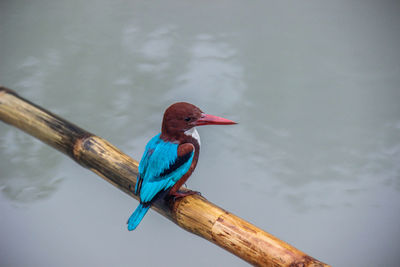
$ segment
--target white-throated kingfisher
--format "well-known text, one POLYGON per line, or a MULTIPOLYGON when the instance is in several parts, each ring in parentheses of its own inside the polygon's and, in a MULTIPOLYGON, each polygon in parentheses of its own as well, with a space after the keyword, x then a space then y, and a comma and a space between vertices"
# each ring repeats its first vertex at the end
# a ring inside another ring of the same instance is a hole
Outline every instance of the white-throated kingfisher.
POLYGON ((146 146, 145 150, 139 165, 139 173, 135 189, 135 194, 140 196, 140 203, 127 222, 129 231, 133 230, 137 227, 152 204, 156 200, 164 197, 168 194, 177 197, 183 197, 195 193, 195 191, 183 192, 178 191, 190 176, 196 167, 199 155, 200 145, 200 138, 195 126, 208 125, 221 125, 236 124, 235 122, 227 119, 203 113, 199 108, 189 103, 183 102, 178 102, 167 108, 164 114, 161 132, 150 140, 146 146))

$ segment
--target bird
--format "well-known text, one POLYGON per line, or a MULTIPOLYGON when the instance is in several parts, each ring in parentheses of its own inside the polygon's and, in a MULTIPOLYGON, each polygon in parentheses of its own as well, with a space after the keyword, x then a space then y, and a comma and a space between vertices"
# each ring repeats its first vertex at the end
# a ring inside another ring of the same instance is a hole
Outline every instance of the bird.
POLYGON ((135 187, 134 194, 139 196, 140 202, 136 209, 127 221, 127 225, 129 231, 135 230, 151 206, 157 199, 161 199, 167 196, 172 196, 176 199, 199 192, 189 190, 184 192, 178 191, 191 175, 197 165, 200 149, 200 137, 195 127, 206 125, 225 125, 236 124, 236 122, 220 117, 204 113, 201 109, 194 105, 186 102, 177 102, 168 107, 165 111, 163 117, 161 132, 152 138, 147 144, 144 152, 139 164, 137 182, 135 187))

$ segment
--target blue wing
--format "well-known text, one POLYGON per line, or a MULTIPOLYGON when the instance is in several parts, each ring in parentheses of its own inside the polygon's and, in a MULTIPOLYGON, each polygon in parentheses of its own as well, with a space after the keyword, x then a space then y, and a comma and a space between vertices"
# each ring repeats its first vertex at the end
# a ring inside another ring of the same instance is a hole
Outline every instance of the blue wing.
POLYGON ((159 138, 160 134, 158 134, 150 140, 146 147, 144 154, 139 165, 139 178, 135 190, 136 195, 140 191, 140 199, 142 203, 146 203, 152 201, 155 196, 160 192, 170 189, 189 169, 193 160, 194 152, 189 153, 178 158, 178 146, 180 145, 170 142, 166 142, 159 138))

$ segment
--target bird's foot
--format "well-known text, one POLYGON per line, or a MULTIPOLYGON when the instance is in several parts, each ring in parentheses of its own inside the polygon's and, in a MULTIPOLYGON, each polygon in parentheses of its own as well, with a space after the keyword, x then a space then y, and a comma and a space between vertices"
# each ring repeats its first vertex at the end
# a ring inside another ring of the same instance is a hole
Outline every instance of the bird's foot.
POLYGON ((177 191, 173 193, 171 193, 171 195, 174 199, 174 200, 184 197, 191 195, 196 195, 194 194, 201 196, 201 193, 197 191, 189 190, 185 191, 177 191))

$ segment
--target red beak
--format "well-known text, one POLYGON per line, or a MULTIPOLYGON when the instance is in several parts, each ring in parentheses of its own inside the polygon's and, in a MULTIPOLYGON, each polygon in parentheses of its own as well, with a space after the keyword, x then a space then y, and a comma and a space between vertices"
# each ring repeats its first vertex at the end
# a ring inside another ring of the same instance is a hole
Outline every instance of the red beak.
POLYGON ((208 114, 203 114, 201 118, 198 119, 195 123, 196 126, 207 125, 224 125, 237 124, 236 122, 220 117, 208 114))

